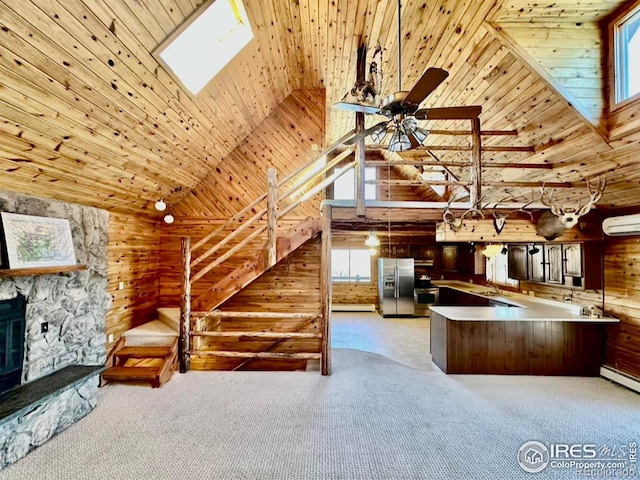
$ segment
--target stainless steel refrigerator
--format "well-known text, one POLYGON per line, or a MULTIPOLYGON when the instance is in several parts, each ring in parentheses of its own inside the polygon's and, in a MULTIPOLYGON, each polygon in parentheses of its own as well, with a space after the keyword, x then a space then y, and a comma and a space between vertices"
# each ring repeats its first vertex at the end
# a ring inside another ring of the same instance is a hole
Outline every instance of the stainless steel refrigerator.
POLYGON ((379 258, 378 263, 378 287, 380 308, 383 316, 393 315, 412 316, 414 313, 414 259, 410 258, 393 259, 389 258, 379 258))

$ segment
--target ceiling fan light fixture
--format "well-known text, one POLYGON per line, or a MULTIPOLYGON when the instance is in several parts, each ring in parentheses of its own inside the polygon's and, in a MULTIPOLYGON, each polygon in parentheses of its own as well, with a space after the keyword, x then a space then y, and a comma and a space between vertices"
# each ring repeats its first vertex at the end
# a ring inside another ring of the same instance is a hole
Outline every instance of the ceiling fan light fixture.
POLYGON ((429 134, 429 131, 421 128, 420 127, 416 127, 412 132, 417 141, 423 146, 426 139, 429 134))
POLYGON ((391 138, 388 146, 388 150, 392 152, 398 152, 407 150, 411 148, 411 143, 408 136, 406 134, 402 129, 398 128, 393 134, 391 138))
POLYGON ((377 144, 383 144, 385 139, 387 136, 387 131, 386 127, 383 127, 378 130, 372 133, 371 136, 372 140, 377 144))

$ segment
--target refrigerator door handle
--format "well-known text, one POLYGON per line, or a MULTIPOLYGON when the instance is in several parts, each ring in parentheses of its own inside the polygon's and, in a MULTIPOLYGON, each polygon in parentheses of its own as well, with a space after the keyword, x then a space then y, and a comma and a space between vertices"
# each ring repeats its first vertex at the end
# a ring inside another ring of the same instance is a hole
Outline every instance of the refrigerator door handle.
POLYGON ((399 270, 397 266, 394 267, 395 288, 394 292, 394 296, 396 299, 399 298, 399 270))

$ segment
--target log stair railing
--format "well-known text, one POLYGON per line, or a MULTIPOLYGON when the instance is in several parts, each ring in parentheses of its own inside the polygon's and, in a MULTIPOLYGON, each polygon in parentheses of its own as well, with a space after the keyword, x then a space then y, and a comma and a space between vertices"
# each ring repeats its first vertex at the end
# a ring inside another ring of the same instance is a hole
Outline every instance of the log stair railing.
MULTIPOLYGON (((245 358, 249 361, 256 358, 283 358, 312 360, 321 359, 322 353, 290 353, 269 351, 288 339, 301 338, 321 338, 323 343, 322 351, 327 352, 328 336, 320 333, 292 332, 215 332, 201 330, 202 319, 215 316, 221 320, 227 313, 214 310, 242 290, 275 265, 321 232, 323 224, 320 218, 309 218, 301 222, 285 234, 278 236, 278 221, 324 189, 356 165, 355 160, 328 176, 326 174, 346 160, 355 150, 355 146, 349 145, 327 163, 325 157, 354 137, 351 131, 320 153, 312 160, 277 182, 275 169, 267 169, 267 190, 216 229, 194 243, 187 237, 182 238, 182 275, 180 333, 178 348, 178 355, 181 373, 189 370, 190 355, 245 358), (190 347, 192 337, 197 348, 200 343, 199 338, 224 337, 249 337, 277 340, 262 352, 240 352, 204 350, 190 347), (247 246, 260 240, 266 233, 266 240, 261 250, 193 300, 191 294, 192 286, 197 282, 206 282, 209 273, 247 246), (236 223, 241 223, 234 230, 216 243, 211 243, 236 223)), ((323 325, 321 331, 326 330, 324 324, 328 322, 327 315, 267 312, 235 312, 235 317, 254 318, 295 318, 306 319, 310 323, 319 319, 323 325)))
POLYGON ((111 364, 102 374, 102 382, 149 382, 152 387, 157 388, 170 380, 175 370, 177 361, 178 341, 177 337, 171 346, 125 346, 123 341, 125 337, 121 337, 109 356, 107 365, 111 364))

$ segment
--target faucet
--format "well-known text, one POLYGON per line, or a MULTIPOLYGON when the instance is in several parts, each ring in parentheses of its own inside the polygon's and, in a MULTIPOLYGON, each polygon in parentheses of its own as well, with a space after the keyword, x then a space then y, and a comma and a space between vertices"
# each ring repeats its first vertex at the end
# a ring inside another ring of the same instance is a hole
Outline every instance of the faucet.
POLYGON ((495 284, 489 281, 486 281, 486 285, 492 288, 494 291, 496 295, 501 295, 502 293, 501 289, 495 284))

